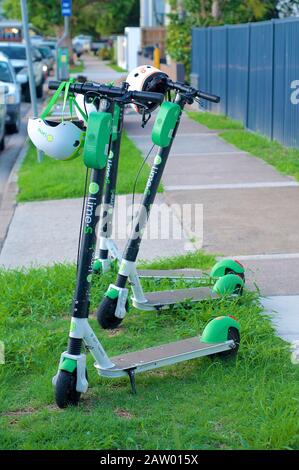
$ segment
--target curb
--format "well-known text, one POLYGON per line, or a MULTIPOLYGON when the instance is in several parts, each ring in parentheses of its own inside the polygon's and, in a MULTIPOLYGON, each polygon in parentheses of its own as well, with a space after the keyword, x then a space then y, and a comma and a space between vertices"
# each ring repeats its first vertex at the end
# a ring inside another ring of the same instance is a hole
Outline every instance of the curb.
POLYGON ((0 208, 0 218, 1 222, 0 231, 0 254, 3 247, 16 206, 17 205, 16 198, 18 191, 17 181, 18 177, 18 171, 24 159, 28 149, 28 143, 26 140, 24 145, 21 149, 19 153, 11 171, 4 190, 3 195, 2 202, 0 208))

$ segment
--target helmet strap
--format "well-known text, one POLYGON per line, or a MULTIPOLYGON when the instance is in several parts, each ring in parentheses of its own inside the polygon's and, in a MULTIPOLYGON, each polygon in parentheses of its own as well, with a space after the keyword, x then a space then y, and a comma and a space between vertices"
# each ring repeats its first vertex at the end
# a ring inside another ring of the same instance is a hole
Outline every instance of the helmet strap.
MULTIPOLYGON (((75 81, 74 78, 71 78, 69 81, 65 82, 64 98, 63 102, 62 115, 62 122, 64 122, 64 116, 66 105, 69 95, 69 89, 71 84, 75 81)), ((70 107, 71 117, 72 115, 72 108, 71 101, 69 101, 70 103, 70 107)))
POLYGON ((61 82, 61 83, 49 102, 45 109, 42 112, 40 117, 41 119, 45 119, 49 114, 53 106, 54 106, 58 99, 66 84, 66 82, 61 82))
POLYGON ((71 96, 70 99, 70 107, 73 104, 76 108, 83 118, 83 119, 86 123, 88 119, 88 117, 85 113, 80 107, 74 98, 74 97, 71 96))

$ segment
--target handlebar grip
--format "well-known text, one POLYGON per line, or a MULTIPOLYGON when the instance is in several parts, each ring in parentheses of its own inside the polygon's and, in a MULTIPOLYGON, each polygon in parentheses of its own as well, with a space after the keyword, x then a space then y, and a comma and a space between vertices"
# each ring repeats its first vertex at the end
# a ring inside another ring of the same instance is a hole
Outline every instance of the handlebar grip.
POLYGON ((157 103, 161 104, 162 103, 164 99, 164 95, 161 93, 148 92, 132 91, 132 98, 136 100, 136 101, 140 100, 141 101, 145 101, 150 102, 157 103))
POLYGON ((199 91, 197 95, 198 97, 214 103, 219 103, 220 101, 220 97, 216 95, 210 94, 205 92, 199 91))
POLYGON ((56 81, 53 80, 49 81, 48 86, 48 88, 51 90, 57 90, 59 87, 61 82, 60 81, 56 81))

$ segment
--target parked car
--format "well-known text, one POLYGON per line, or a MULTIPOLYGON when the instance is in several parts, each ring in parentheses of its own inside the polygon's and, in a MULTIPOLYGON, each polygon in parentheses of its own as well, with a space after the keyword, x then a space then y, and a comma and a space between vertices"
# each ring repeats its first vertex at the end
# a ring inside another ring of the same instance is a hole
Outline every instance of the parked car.
POLYGON ((73 52, 80 58, 80 56, 84 53, 84 49, 82 43, 78 42, 73 42, 72 44, 73 48, 73 52))
POLYGON ((5 85, 0 86, 0 151, 4 150, 5 146, 5 137, 6 111, 6 107, 5 96, 7 89, 5 85))
POLYGON ((91 45, 92 37, 87 35, 81 35, 75 36, 72 41, 73 45, 76 44, 80 44, 83 48, 84 52, 89 52, 91 48, 91 45))
POLYGON ((54 59, 54 61, 56 57, 56 53, 57 41, 48 39, 43 39, 39 44, 40 46, 44 46, 50 48, 51 51, 54 59))
POLYGON ((53 54, 51 50, 48 46, 46 46, 39 44, 40 45, 36 45, 36 47, 42 56, 42 58, 44 66, 44 73, 45 71, 48 75, 54 68, 55 61, 53 55, 53 54))
POLYGON ((21 116, 21 89, 20 85, 17 81, 15 72, 13 67, 10 61, 4 54, 0 53, 0 88, 6 87, 5 101, 6 103, 6 120, 5 118, 6 128, 9 133, 15 133, 19 132, 20 128, 21 116))
MULTIPOLYGON (((26 102, 30 102, 29 78, 27 65, 26 52, 25 46, 23 44, 15 43, 0 43, 0 51, 4 54, 10 59, 16 73, 18 82, 21 84, 22 94, 26 102)), ((42 99, 43 95, 43 89, 44 77, 42 57, 38 50, 32 46, 32 53, 34 76, 36 88, 37 97, 42 99)))

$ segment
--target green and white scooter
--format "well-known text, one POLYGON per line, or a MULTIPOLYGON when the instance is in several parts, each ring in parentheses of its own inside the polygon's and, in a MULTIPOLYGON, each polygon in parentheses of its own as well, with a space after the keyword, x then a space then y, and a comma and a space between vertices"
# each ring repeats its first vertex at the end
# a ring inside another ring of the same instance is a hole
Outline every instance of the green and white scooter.
MULTIPOLYGON (((140 102, 162 102, 163 98, 162 94, 133 91, 129 93, 125 88, 109 87, 94 83, 72 83, 68 85, 68 92, 93 95, 101 98, 99 112, 90 113, 87 125, 83 154, 84 163, 91 171, 88 192, 85 202, 79 259, 78 264, 76 285, 72 307, 72 315, 67 352, 63 352, 60 358, 58 370, 53 380, 56 402, 60 408, 78 404, 82 393, 86 393, 88 386, 86 364, 86 354, 81 351, 84 344, 95 360, 95 366, 99 374, 104 377, 115 378, 127 375, 130 379, 133 392, 136 392, 135 373, 141 372, 207 355, 232 356, 237 353, 240 341, 240 328, 238 323, 233 317, 218 317, 209 322, 200 336, 110 358, 107 354, 88 322, 89 310, 89 299, 93 260, 97 233, 96 227, 99 221, 99 206, 101 206, 107 161, 111 142, 111 132, 115 100, 125 103, 140 102)), ((50 82, 49 89, 59 89, 59 82, 50 82)))
MULTIPOLYGON (((103 219, 100 226, 99 243, 99 255, 95 260, 93 266, 93 273, 99 275, 107 272, 111 269, 112 263, 115 267, 115 262, 120 263, 122 259, 122 254, 112 237, 112 228, 119 160, 121 136, 123 128, 124 111, 124 107, 120 105, 115 105, 115 109, 113 123, 113 130, 111 148, 108 159, 105 194, 104 196, 103 219)), ((134 286, 140 286, 140 279, 156 279, 154 280, 168 279, 174 281, 181 280, 199 282, 201 286, 208 286, 212 287, 224 276, 228 274, 234 274, 240 277, 245 283, 245 271, 243 266, 237 260, 227 259, 223 259, 216 263, 209 274, 198 270, 189 269, 179 270, 154 270, 150 269, 142 270, 136 270, 131 283, 134 293, 134 286)), ((229 278, 217 284, 219 290, 224 292, 231 288, 234 284, 229 278)), ((163 89, 165 93, 169 90, 168 79, 163 87, 156 86, 157 89, 163 89)), ((143 114, 142 125, 144 126, 148 119, 143 114)), ((157 105, 151 104, 150 113, 154 110, 157 105)), ((167 76, 161 73, 161 79, 165 80, 167 76)), ((185 293, 190 294, 190 290, 184 289, 185 293)), ((170 87, 174 88, 175 84, 173 81, 170 87)), ((135 288, 138 299, 138 287, 135 288)), ((139 112, 143 111, 139 104, 139 112)), ((136 299, 136 294, 132 296, 136 299)))
POLYGON ((131 299, 134 307, 143 310, 159 310, 188 301, 196 302, 229 294, 240 294, 244 286, 244 267, 239 263, 232 260, 223 260, 216 264, 207 280, 208 287, 177 289, 166 291, 144 292, 136 266, 136 261, 138 254, 143 232, 163 174, 169 153, 179 125, 181 115, 185 105, 190 104, 196 99, 200 98, 218 102, 219 98, 213 95, 201 92, 189 86, 172 81, 164 76, 167 89, 176 91, 176 96, 174 102, 164 102, 161 106, 153 126, 152 137, 153 142, 159 147, 147 182, 141 204, 134 222, 130 238, 125 248, 115 284, 110 285, 97 311, 97 317, 100 324, 103 328, 115 328, 120 324, 127 312, 128 289, 126 285, 128 279, 132 290, 131 299))

